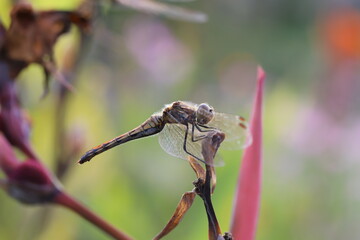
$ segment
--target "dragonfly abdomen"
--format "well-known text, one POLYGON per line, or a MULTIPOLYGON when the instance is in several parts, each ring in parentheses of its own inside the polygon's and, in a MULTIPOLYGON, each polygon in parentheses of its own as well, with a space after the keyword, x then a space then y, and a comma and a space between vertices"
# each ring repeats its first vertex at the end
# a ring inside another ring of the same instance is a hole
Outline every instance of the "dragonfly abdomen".
POLYGON ((116 146, 132 140, 152 135, 159 133, 164 127, 164 122, 161 115, 153 115, 142 124, 134 129, 111 140, 93 148, 84 154, 79 161, 80 164, 91 160, 93 157, 116 146))

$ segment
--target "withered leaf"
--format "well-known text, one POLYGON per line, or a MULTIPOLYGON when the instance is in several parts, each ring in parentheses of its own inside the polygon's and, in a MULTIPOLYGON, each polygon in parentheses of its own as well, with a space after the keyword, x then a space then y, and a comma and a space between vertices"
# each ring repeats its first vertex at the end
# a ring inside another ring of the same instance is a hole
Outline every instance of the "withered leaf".
POLYGON ((190 165, 195 172, 198 179, 200 179, 204 181, 205 181, 205 170, 197 160, 191 156, 189 156, 188 159, 190 165))
POLYGON ((202 154, 206 162, 211 163, 206 167, 210 169, 211 175, 211 193, 213 193, 215 189, 216 185, 216 177, 215 168, 212 166, 213 160, 218 149, 225 138, 225 134, 219 131, 215 131, 209 133, 207 138, 203 141, 202 146, 202 154))
POLYGON ((154 240, 158 240, 160 239, 172 231, 180 222, 185 214, 192 205, 193 202, 196 195, 196 193, 192 191, 184 193, 172 217, 162 231, 154 237, 154 240))
POLYGON ((225 138, 225 134, 223 132, 217 131, 211 131, 203 141, 202 144, 202 154, 205 160, 205 162, 210 163, 207 165, 213 165, 213 160, 218 149, 225 138))
POLYGON ((86 28, 88 25, 88 20, 76 12, 68 11, 34 11, 30 4, 20 3, 15 5, 11 13, 11 23, 9 28, 6 33, 5 44, 6 53, 9 58, 13 60, 24 61, 28 63, 41 63, 45 57, 52 59, 54 45, 59 36, 69 31, 72 22, 82 28, 86 28))
POLYGON ((212 174, 211 183, 211 194, 213 194, 216 187, 217 179, 215 169, 212 165, 211 168, 210 166, 212 174))
MULTIPOLYGON (((76 11, 35 11, 29 4, 23 3, 19 3, 13 7, 11 14, 11 23, 9 28, 5 34, 3 46, 3 53, 5 58, 11 63, 15 63, 21 67, 21 69, 32 63, 38 63, 43 67, 45 76, 45 93, 47 92, 50 73, 66 87, 72 91, 72 86, 67 82, 57 70, 53 55, 53 48, 59 36, 69 31, 71 24, 74 24, 84 31, 88 29, 90 20, 87 17, 76 11)), ((21 70, 17 70, 16 74, 21 70)))

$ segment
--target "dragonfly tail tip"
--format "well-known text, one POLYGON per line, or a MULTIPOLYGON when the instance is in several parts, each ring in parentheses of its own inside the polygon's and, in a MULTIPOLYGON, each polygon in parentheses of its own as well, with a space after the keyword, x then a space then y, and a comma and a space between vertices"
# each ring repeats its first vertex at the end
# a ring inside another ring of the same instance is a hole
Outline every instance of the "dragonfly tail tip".
POLYGON ((78 164, 82 164, 86 162, 90 161, 90 159, 82 158, 78 161, 78 164))

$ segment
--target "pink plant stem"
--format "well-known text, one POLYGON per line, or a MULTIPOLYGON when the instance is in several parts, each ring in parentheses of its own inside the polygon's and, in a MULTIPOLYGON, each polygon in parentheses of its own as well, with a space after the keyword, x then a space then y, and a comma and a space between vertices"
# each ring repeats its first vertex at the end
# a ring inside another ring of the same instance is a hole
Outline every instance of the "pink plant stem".
POLYGON ((265 73, 261 67, 258 67, 257 85, 254 105, 250 122, 250 129, 253 140, 252 145, 245 149, 242 164, 240 171, 234 205, 233 216, 231 223, 231 232, 235 240, 251 240, 255 239, 260 203, 261 184, 262 176, 262 106, 263 90, 265 77, 265 73))
POLYGON ((15 153, 14 153, 10 144, 2 133, 0 133, 0 169, 4 171, 6 175, 10 174, 20 163, 20 162, 16 157, 15 153))
POLYGON ((63 192, 59 192, 59 194, 55 197, 54 202, 59 204, 72 210, 80 215, 89 221, 102 230, 110 235, 114 238, 120 240, 131 240, 132 238, 123 233, 99 217, 69 195, 63 192))

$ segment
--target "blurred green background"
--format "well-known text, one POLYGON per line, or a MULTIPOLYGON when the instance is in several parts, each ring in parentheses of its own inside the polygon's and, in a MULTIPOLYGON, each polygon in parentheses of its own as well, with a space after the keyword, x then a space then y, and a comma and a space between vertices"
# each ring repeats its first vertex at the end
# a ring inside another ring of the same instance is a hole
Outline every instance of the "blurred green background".
MULTIPOLYGON (((242 115, 249 119, 253 99, 257 65, 262 65, 268 76, 266 84, 264 114, 264 153, 262 201, 257 240, 320 239, 360 239, 360 201, 360 113, 360 67, 360 6, 358 1, 287 1, 283 0, 263 1, 209 1, 200 0, 176 5, 205 12, 209 18, 208 23, 200 24, 173 20, 141 13, 122 7, 110 7, 104 2, 101 8, 101 17, 95 21, 93 41, 78 71, 76 89, 69 99, 66 122, 66 129, 81 141, 84 151, 135 127, 166 104, 176 100, 185 100, 197 103, 208 102, 218 111, 242 115)), ((160 231, 172 214, 182 194, 193 189, 194 173, 185 161, 175 159, 162 151, 155 136, 128 143, 101 155, 88 164, 78 165, 75 158, 63 183, 65 190, 101 216, 136 239, 150 239, 160 231)), ((0 196, 0 239, 108 239, 109 237, 72 212, 58 206, 30 207, 19 204, 2 192, 0 196)), ((54 167, 54 117, 56 112, 53 80, 51 93, 41 101, 43 74, 38 66, 31 66, 19 76, 18 82, 23 107, 28 110, 33 122, 32 142, 39 156, 50 169, 54 167)), ((227 165, 217 169, 218 186, 213 197, 214 205, 222 231, 228 231, 235 187, 242 153, 220 151, 227 165)), ((207 220, 202 202, 198 198, 178 227, 164 239, 207 239, 207 220)), ((60 66, 79 35, 74 28, 71 33, 61 38, 56 46, 56 59, 60 66)), ((40 1, 31 1, 35 9, 75 9, 79 1, 40 1)), ((0 1, 1 20, 8 26, 11 1, 0 1)))

